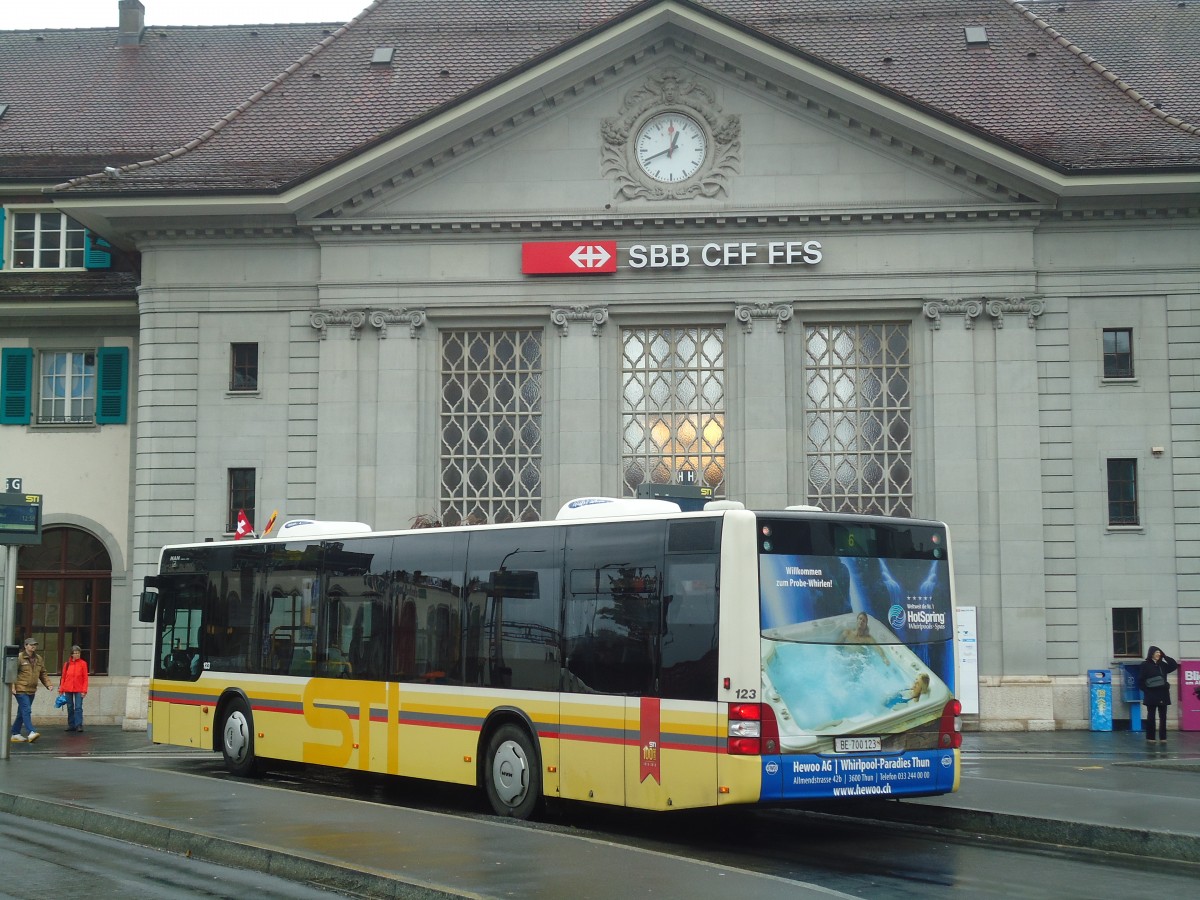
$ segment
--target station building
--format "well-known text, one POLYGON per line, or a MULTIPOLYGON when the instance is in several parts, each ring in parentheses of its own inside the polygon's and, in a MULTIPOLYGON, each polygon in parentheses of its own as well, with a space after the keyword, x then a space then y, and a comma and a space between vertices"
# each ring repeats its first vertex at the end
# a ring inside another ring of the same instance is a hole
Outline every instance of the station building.
POLYGON ((232 536, 239 509, 261 528, 272 512, 401 528, 422 517, 448 523, 547 519, 572 496, 633 496, 641 485, 686 485, 760 509, 791 504, 942 519, 952 528, 958 602, 977 616, 978 728, 1087 727, 1086 670, 1139 659, 1152 642, 1184 659, 1200 655, 1200 68, 1200 6, 1154 1, 911 0, 493 2, 373 2, 349 24, 149 27, 139 0, 120 0, 117 29, 0 32, 0 201, 4 208, 0 286, 0 473, 43 495, 48 541, 20 552, 14 635, 37 634, 50 663, 71 643, 83 644, 98 677, 98 717, 144 725, 151 631, 137 622, 134 599, 164 544, 232 536))

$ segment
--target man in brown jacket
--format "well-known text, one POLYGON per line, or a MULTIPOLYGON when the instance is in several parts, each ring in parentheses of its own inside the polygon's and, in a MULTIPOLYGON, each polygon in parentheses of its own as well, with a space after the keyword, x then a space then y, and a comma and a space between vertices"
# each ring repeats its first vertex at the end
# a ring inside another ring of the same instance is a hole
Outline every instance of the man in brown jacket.
POLYGON ((52 689, 42 658, 37 652, 38 642, 31 637, 25 639, 23 651, 18 655, 19 666, 16 680, 12 686, 12 692, 17 704, 16 718, 12 726, 11 742, 34 742, 40 735, 33 727, 31 716, 31 708, 39 681, 48 689, 52 689), (22 725, 27 732, 27 736, 22 735, 22 725))

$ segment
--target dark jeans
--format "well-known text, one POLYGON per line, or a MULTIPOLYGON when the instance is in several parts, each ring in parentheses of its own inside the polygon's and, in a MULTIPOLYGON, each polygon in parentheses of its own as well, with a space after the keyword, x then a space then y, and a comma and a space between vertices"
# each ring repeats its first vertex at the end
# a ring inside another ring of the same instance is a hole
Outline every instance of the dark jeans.
POLYGON ((78 730, 82 730, 83 722, 83 702, 84 694, 77 692, 66 692, 67 702, 66 708, 67 712, 68 727, 78 730))
POLYGON ((1168 704, 1164 703, 1145 704, 1147 714, 1145 728, 1147 740, 1154 740, 1156 736, 1155 729, 1155 714, 1157 710, 1159 720, 1157 738, 1165 742, 1167 736, 1166 721, 1168 704))

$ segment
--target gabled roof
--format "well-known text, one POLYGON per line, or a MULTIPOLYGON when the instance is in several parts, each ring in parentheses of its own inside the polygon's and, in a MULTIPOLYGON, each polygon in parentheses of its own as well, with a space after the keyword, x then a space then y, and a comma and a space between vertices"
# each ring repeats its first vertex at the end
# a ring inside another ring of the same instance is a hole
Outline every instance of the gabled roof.
POLYGON ((340 24, 148 27, 139 45, 117 46, 117 28, 0 31, 0 104, 8 104, 0 120, 0 182, 35 181, 55 183, 69 177, 145 160, 186 144, 335 31, 340 24))
MULTIPOLYGON (((279 67, 256 89, 197 125, 202 115, 188 109, 186 126, 172 117, 169 103, 158 129, 137 120, 137 131, 152 151, 125 168, 120 179, 75 170, 72 192, 232 193, 281 191, 437 115, 648 10, 670 5, 685 32, 688 19, 710 21, 977 135, 1059 172, 1090 174, 1137 171, 1200 171, 1200 136, 1196 129, 1195 47, 1200 45, 1200 4, 1167 0, 1062 0, 1058 4, 988 0, 575 0, 376 0, 358 17, 279 67), (1147 47, 1128 38, 1146 22, 1179 37, 1147 47), (987 44, 967 46, 965 28, 985 28, 987 44), (376 48, 394 48, 390 64, 370 63, 376 48)), ((211 61, 198 53, 158 79, 142 79, 127 96, 174 90, 178 97, 200 94, 178 84, 213 70, 211 61)), ((91 139, 59 118, 45 123, 50 130, 65 129, 74 144, 115 145, 112 128, 91 139)), ((129 84, 120 66, 109 66, 105 77, 119 93, 129 84)), ((4 117, 0 122, 0 166, 12 146, 4 117)), ((139 118, 127 99, 115 117, 139 118)), ((231 28, 230 41, 245 40, 245 27, 231 28)), ((222 69, 221 90, 237 91, 222 69)))

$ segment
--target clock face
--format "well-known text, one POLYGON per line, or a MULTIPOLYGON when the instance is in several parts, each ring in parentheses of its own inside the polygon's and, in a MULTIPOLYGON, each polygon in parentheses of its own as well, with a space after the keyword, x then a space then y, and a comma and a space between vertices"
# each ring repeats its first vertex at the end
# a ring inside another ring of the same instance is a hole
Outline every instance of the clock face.
POLYGON ((656 114, 647 120, 637 132, 634 148, 637 162, 646 175, 659 182, 675 183, 685 180, 695 174, 704 162, 707 150, 707 141, 705 132, 695 120, 683 114, 670 112, 656 114))

